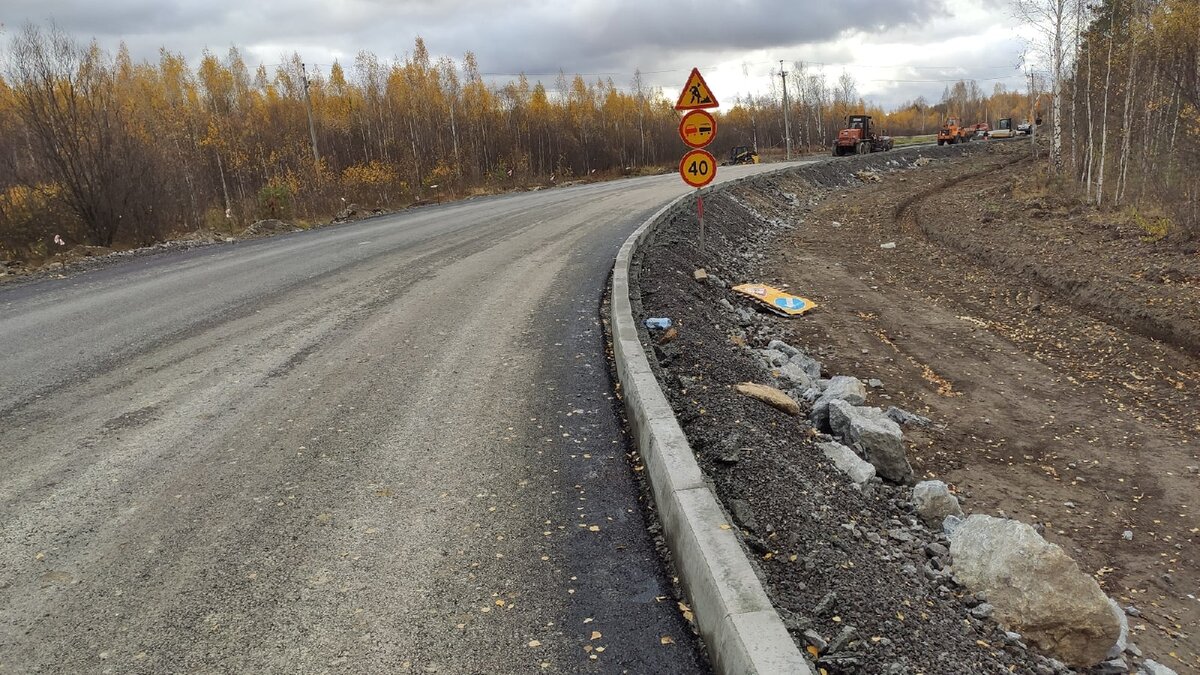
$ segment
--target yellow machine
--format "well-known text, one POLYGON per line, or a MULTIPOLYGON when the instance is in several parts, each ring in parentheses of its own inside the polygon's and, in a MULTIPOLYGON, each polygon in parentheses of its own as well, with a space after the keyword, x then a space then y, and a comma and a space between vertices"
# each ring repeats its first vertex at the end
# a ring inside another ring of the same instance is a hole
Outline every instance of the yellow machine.
POLYGON ((761 162, 758 153, 748 146, 736 146, 731 149, 729 157, 724 165, 757 164, 761 162))

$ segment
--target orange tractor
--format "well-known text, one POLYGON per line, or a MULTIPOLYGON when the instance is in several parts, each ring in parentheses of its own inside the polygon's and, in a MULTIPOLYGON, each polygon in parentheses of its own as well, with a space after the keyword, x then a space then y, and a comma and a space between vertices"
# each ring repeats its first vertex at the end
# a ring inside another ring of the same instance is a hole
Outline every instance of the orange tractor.
POLYGON ((840 156, 854 154, 863 154, 891 150, 894 145, 894 140, 885 133, 877 133, 871 122, 872 117, 868 115, 849 115, 847 119, 847 128, 841 130, 832 147, 832 156, 840 156))
POLYGON ((948 117, 946 122, 939 130, 937 137, 937 144, 940 146, 946 144, 954 144, 962 142, 966 142, 970 140, 975 131, 975 125, 963 127, 958 117, 948 117))

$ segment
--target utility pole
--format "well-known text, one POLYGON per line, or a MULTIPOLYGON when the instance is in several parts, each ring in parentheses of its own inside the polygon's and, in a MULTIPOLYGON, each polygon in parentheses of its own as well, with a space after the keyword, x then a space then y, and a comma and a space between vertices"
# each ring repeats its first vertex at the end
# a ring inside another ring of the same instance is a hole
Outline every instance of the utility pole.
POLYGON ((787 77, 787 71, 783 69, 784 60, 780 60, 781 70, 780 74, 783 82, 783 112, 785 128, 785 157, 787 161, 791 161, 791 147, 790 128, 788 112, 787 77))
POLYGON ((306 64, 302 63, 302 67, 303 89, 312 149, 315 164, 319 170, 320 162, 320 158, 318 150, 317 141, 311 103, 309 95, 309 81, 307 77, 306 64))

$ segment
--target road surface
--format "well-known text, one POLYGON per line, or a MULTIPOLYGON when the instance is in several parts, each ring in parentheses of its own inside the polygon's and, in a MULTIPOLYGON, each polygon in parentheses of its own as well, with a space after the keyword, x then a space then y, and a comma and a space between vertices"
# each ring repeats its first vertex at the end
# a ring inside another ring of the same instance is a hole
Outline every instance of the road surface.
MULTIPOLYGON (((628 672, 697 672, 707 666, 679 611, 641 510, 606 366, 598 303, 617 247, 638 224, 685 187, 674 175, 579 186, 426 208, 361 223, 142 259, 68 278, 0 290, 0 672, 628 672)), ((778 166, 722 168, 722 180, 778 166)))

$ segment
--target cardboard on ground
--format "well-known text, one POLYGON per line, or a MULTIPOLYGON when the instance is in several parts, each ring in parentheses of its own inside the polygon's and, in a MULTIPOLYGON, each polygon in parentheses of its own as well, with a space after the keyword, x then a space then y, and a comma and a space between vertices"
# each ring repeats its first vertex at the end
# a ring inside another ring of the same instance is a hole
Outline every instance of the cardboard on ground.
POLYGON ((760 284, 742 284, 731 288, 736 292, 759 302, 772 311, 785 316, 796 316, 801 315, 817 307, 815 303, 808 299, 788 294, 776 288, 760 284))

